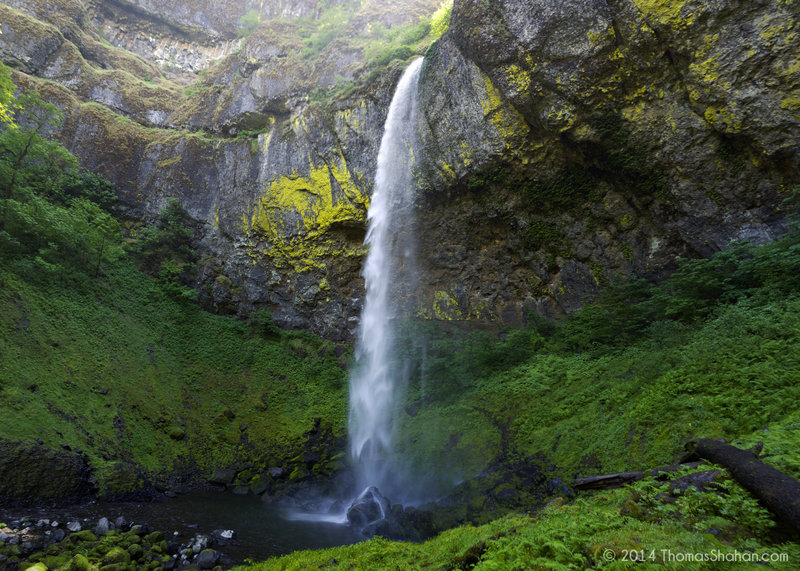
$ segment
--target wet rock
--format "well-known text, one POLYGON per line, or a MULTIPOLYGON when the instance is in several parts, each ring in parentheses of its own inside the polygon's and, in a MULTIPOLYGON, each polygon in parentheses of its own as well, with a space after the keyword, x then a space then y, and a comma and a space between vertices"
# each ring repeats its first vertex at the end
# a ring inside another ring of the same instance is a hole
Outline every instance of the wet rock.
POLYGON ((131 544, 127 549, 130 559, 135 561, 140 559, 144 557, 145 552, 142 546, 138 544, 131 544))
POLYGON ((249 484, 249 488, 252 493, 256 495, 260 495, 264 493, 269 489, 270 483, 270 477, 265 474, 260 474, 252 478, 249 484))
POLYGON ((111 527, 110 523, 108 519, 103 516, 98 522, 94 529, 95 535, 100 536, 104 536, 110 531, 111 527))
POLYGON ((131 559, 131 555, 126 551, 118 547, 114 547, 107 552, 102 561, 104 565, 124 565, 129 563, 131 559))
POLYGON ((66 524, 66 528, 71 532, 77 532, 81 531, 82 527, 80 522, 76 520, 72 520, 66 524))
POLYGON ((372 486, 363 491, 351 504, 347 510, 346 517, 349 523, 356 528, 363 529, 369 524, 385 519, 390 510, 390 504, 388 500, 376 487, 372 486))
POLYGON ((220 469, 215 469, 213 476, 209 479, 209 483, 217 485, 230 486, 228 485, 232 484, 236 476, 236 471, 232 469, 220 469))
POLYGON ((208 547, 211 538, 207 535, 202 534, 198 534, 193 537, 193 539, 187 544, 187 548, 192 550, 193 553, 197 553, 208 547))
POLYGON ((216 565, 220 558, 220 553, 212 549, 205 549, 198 555, 194 562, 198 567, 200 569, 212 569, 216 565))
POLYGON ((114 520, 114 524, 118 530, 126 531, 130 528, 130 524, 123 514, 114 520))
POLYGON ((136 524, 131 527, 130 531, 135 534, 139 536, 144 536, 150 533, 150 527, 146 524, 136 524))
POLYGON ((234 530, 230 529, 218 529, 211 532, 211 536, 214 540, 218 542, 223 541, 228 541, 233 540, 236 534, 234 530))

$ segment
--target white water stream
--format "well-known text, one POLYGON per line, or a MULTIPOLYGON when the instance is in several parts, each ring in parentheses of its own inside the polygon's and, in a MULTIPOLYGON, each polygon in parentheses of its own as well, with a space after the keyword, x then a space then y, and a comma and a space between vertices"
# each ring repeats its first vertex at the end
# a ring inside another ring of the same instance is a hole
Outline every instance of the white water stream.
POLYGON ((409 66, 401 78, 390 105, 378 156, 375 186, 368 213, 368 228, 365 243, 370 247, 363 271, 366 292, 356 349, 356 364, 350 377, 350 407, 349 424, 350 448, 358 486, 362 489, 375 485, 388 495, 394 493, 401 467, 393 465, 391 460, 395 416, 393 412, 403 385, 402 372, 391 366, 394 336, 393 321, 396 316, 396 307, 392 299, 392 285, 409 278, 398 273, 413 268, 413 244, 409 244, 412 206, 415 187, 411 173, 417 106, 417 86, 422 59, 418 59, 409 66))

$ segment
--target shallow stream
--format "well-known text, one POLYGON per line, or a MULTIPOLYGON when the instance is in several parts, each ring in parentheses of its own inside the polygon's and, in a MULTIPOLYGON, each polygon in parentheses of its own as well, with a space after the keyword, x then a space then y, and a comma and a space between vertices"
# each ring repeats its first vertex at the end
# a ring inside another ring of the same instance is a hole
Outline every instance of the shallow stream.
POLYGON ((235 564, 243 563, 246 557, 257 561, 298 550, 321 548, 356 543, 364 538, 359 532, 346 525, 320 521, 290 519, 288 511, 282 507, 262 502, 259 497, 234 495, 229 493, 206 491, 187 494, 161 502, 139 503, 114 503, 92 502, 85 505, 59 509, 35 508, 8 510, 0 508, 0 523, 25 517, 35 522, 40 519, 59 519, 63 522, 79 519, 85 528, 91 528, 99 518, 106 517, 112 522, 121 515, 132 524, 148 524, 152 529, 162 531, 168 540, 184 543, 197 534, 211 534, 213 530, 230 529, 235 531, 234 540, 220 550, 235 564))

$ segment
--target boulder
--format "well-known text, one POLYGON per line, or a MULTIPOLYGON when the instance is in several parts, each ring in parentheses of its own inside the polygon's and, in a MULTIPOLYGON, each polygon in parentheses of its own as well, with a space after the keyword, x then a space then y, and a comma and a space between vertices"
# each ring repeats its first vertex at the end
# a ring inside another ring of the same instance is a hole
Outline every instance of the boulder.
POLYGON ((205 549, 196 557, 195 563, 199 569, 212 569, 216 565, 220 558, 220 553, 212 549, 205 549))
POLYGON ((353 526, 360 529, 364 529, 368 525, 385 519, 390 512, 390 502, 376 487, 372 486, 364 490, 350 505, 347 510, 346 517, 348 522, 353 526))
POLYGON ((214 471, 213 476, 209 479, 209 483, 213 484, 218 485, 228 486, 232 484, 234 480, 236 475, 236 471, 232 469, 225 469, 219 468, 214 471))

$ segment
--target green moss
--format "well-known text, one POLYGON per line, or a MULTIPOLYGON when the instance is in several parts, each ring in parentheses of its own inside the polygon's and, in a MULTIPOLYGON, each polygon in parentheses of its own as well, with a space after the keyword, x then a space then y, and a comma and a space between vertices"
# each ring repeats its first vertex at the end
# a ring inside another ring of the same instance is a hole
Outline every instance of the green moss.
POLYGON ((129 563, 131 559, 129 553, 119 547, 112 547, 104 556, 102 562, 106 565, 120 564, 123 565, 129 563))
POLYGON ((79 542, 94 542, 98 541, 97 536, 90 530, 84 530, 77 532, 73 533, 69 536, 70 540, 74 543, 79 542))
POLYGON ((306 271, 313 268, 325 270, 325 260, 333 256, 352 255, 361 255, 363 246, 343 243, 327 235, 330 229, 339 225, 358 224, 364 222, 369 201, 361 192, 355 178, 348 168, 344 157, 340 157, 340 165, 330 162, 323 166, 309 165, 309 175, 283 176, 274 181, 260 198, 251 218, 243 221, 245 228, 254 240, 262 234, 269 238, 269 249, 263 252, 279 264, 288 264, 297 271, 306 271))
POLYGON ((11 272, 5 263, 0 273, 4 293, 0 294, 0 311, 10 319, 22 319, 29 323, 24 332, 6 328, 0 334, 0 412, 4 419, 3 434, 28 441, 41 437, 52 448, 64 442, 89 454, 102 493, 110 495, 141 489, 143 477, 195 462, 199 471, 224 466, 237 458, 249 457, 255 466, 266 456, 276 463, 297 454, 310 416, 322 417, 340 429, 346 421, 345 375, 332 351, 316 358, 322 342, 310 336, 303 339, 310 351, 300 358, 284 344, 293 337, 255 335, 247 324, 231 319, 212 315, 170 299, 126 260, 100 280, 90 293, 44 282, 37 285, 11 272), (229 421, 222 428, 207 419, 218 416, 220 404, 238 412, 232 438, 226 437, 229 421), (182 418, 191 430, 181 441, 171 438, 159 420, 182 418), (253 448, 241 449, 239 424, 247 424, 253 448), (37 385, 36 399, 27 398, 33 385, 37 385), (263 402, 267 409, 257 410, 251 403, 263 402))
POLYGON ((67 567, 67 571, 90 571, 92 566, 89 561, 84 555, 80 554, 76 554, 69 563, 67 567))

